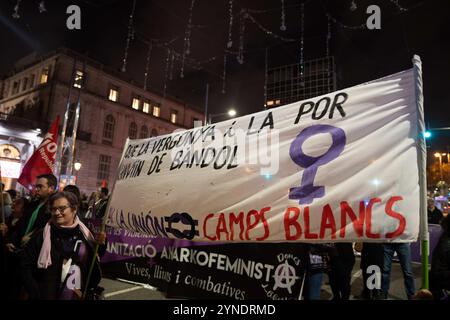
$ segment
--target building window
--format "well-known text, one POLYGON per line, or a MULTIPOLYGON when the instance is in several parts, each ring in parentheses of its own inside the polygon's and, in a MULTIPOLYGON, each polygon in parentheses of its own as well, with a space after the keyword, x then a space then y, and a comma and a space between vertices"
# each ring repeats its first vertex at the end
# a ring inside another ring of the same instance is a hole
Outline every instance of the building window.
POLYGON ((147 126, 143 125, 141 128, 140 135, 140 139, 144 139, 148 137, 148 130, 147 126))
POLYGON ((136 110, 139 110, 140 102, 140 98, 138 97, 133 97, 132 102, 132 108, 136 110))
POLYGON ((176 110, 172 110, 170 116, 170 121, 175 124, 176 122, 177 124, 177 112, 176 110))
POLYGON ((13 84, 11 94, 13 95, 18 93, 19 89, 19 83, 18 81, 14 81, 13 84))
POLYGON ((153 105, 153 108, 152 115, 156 117, 160 117, 160 107, 155 105, 154 107, 153 105))
POLYGON ((27 77, 23 79, 22 84, 22 91, 23 91, 27 90, 28 86, 28 81, 29 81, 28 77, 27 77))
POLYGON ((132 122, 129 127, 129 138, 132 139, 136 139, 137 135, 137 126, 135 122, 132 122))
POLYGON ((112 145, 114 130, 115 124, 115 120, 113 116, 111 115, 107 115, 105 119, 103 131, 103 143, 106 144, 112 145))
POLYGON ((149 113, 150 111, 150 104, 146 101, 144 101, 143 106, 143 112, 145 113, 149 113))
POLYGON ((158 131, 156 129, 152 129, 151 133, 151 137, 155 137, 158 136, 158 131))
POLYGON ((73 86, 77 88, 82 88, 84 80, 84 73, 82 71, 78 70, 77 70, 75 74, 74 83, 73 81, 73 86))
POLYGON ((47 68, 44 68, 41 74, 40 84, 44 84, 48 82, 50 73, 50 71, 49 67, 45 67, 47 68))
POLYGON ((34 86, 35 78, 35 74, 31 74, 29 84, 29 88, 33 88, 34 86))
POLYGON ((99 162, 97 179, 100 180, 108 180, 109 178, 110 169, 111 161, 111 156, 101 154, 99 157, 99 162))
POLYGON ((117 102, 118 101, 119 93, 119 88, 115 86, 111 86, 110 91, 109 89, 109 94, 108 99, 111 101, 117 102))

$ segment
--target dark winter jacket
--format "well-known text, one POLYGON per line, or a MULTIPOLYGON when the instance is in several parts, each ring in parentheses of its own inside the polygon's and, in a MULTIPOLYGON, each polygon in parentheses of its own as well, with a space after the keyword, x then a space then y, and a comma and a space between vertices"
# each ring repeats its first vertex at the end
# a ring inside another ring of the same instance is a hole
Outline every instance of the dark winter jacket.
MULTIPOLYGON (((70 281, 70 272, 63 283, 61 277, 63 263, 72 257, 72 265, 78 265, 81 276, 81 292, 85 290, 87 274, 92 260, 94 249, 84 237, 78 227, 71 229, 62 229, 51 225, 51 250, 50 252, 52 264, 45 269, 37 268, 37 262, 43 242, 43 229, 37 231, 26 245, 19 252, 21 271, 21 277, 25 288, 29 295, 30 299, 52 300, 59 299, 77 299, 76 295, 67 296, 66 282, 70 281), (80 259, 78 256, 79 251, 74 252, 75 245, 78 239, 84 243, 82 247, 85 253, 80 259)), ((88 288, 96 288, 101 279, 101 269, 97 258, 88 288)), ((101 246, 101 251, 105 251, 106 246, 101 246)))
MULTIPOLYGON (((31 218, 32 214, 38 206, 40 202, 38 199, 29 203, 24 209, 24 213, 17 223, 16 230, 10 234, 9 242, 13 243, 17 248, 20 247, 22 238, 25 234, 28 224, 31 218)), ((44 204, 39 210, 37 217, 32 228, 30 232, 36 231, 44 227, 51 217, 50 213, 47 209, 47 204, 44 204)))
POLYGON ((450 238, 446 235, 442 235, 438 243, 433 252, 432 259, 431 271, 430 276, 430 283, 432 291, 434 294, 439 291, 446 290, 450 290, 450 238))

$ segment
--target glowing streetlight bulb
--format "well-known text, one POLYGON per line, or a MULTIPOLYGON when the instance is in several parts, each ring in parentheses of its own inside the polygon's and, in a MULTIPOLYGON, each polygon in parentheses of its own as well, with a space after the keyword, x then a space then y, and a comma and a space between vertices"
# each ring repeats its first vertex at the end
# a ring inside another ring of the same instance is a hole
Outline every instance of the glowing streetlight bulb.
POLYGON ((75 162, 74 165, 74 169, 77 171, 79 171, 82 165, 80 162, 75 162))
POLYGON ((231 108, 228 112, 228 114, 230 117, 234 117, 237 113, 236 110, 232 109, 231 108))

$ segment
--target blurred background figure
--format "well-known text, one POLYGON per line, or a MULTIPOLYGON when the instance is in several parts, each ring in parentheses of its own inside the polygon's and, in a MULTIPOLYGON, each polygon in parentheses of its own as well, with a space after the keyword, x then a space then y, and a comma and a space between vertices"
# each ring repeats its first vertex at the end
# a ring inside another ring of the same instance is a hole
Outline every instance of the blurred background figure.
MULTIPOLYGON (((5 187, 4 183, 0 183, 0 190, 3 198, 2 202, 3 208, 0 209, 3 211, 5 218, 9 217, 11 214, 11 208, 12 200, 10 194, 11 193, 5 192, 4 187, 5 187)), ((0 219, 2 219, 1 216, 0 219)))
POLYGON ((74 194, 76 196, 78 204, 79 204, 78 212, 78 216, 82 219, 85 217, 86 211, 83 211, 81 207, 81 202, 82 204, 81 198, 81 194, 78 187, 75 185, 68 185, 64 187, 63 191, 70 192, 74 194))
POLYGON ((330 256, 330 270, 328 273, 330 284, 333 294, 333 300, 349 300, 351 291, 351 274, 355 262, 355 258, 353 248, 353 243, 336 243, 332 246, 334 247, 329 254, 330 256))
POLYGON ((443 215, 441 211, 435 206, 435 200, 432 198, 428 198, 427 204, 428 206, 428 223, 431 224, 439 224, 443 217, 443 215))
POLYGON ((85 218, 89 219, 90 218, 95 218, 95 205, 96 203, 99 199, 99 193, 97 192, 92 192, 87 202, 88 206, 88 208, 85 215, 85 218))
POLYGON ((95 204, 95 210, 94 208, 95 214, 95 218, 97 218, 102 219, 106 213, 106 209, 109 198, 109 192, 108 188, 104 187, 101 187, 98 191, 98 200, 95 204))
POLYGON ((1 286, 1 296, 7 300, 17 300, 20 292, 19 269, 18 259, 15 247, 12 244, 12 240, 15 236, 17 232, 18 223, 23 215, 24 209, 28 202, 28 200, 24 197, 18 197, 13 201, 12 208, 12 214, 7 218, 5 224, 0 224, 0 228, 2 236, 1 241, 1 245, 3 257, 2 268, 3 268, 1 286))
POLYGON ((443 219, 441 224, 442 228, 442 233, 436 246, 433 250, 430 277, 430 288, 435 299, 450 299, 450 225, 450 217, 448 216, 443 219))
POLYGON ((14 201, 17 197, 18 194, 16 190, 12 189, 7 190, 6 191, 10 196, 13 203, 14 201))

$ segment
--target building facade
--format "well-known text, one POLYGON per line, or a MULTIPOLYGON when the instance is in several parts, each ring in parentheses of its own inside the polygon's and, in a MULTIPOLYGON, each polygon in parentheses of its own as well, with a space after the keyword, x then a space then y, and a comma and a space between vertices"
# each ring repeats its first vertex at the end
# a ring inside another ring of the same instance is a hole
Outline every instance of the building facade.
POLYGON ((166 134, 178 129, 191 129, 194 125, 194 121, 201 121, 205 118, 203 112, 172 97, 165 97, 135 85, 132 80, 125 79, 121 73, 109 69, 96 61, 65 48, 63 48, 42 57, 30 56, 18 63, 13 73, 3 78, 0 83, 0 160, 3 168, 8 168, 8 173, 3 175, 2 180, 8 188, 18 188, 16 179, 20 170, 37 147, 51 124, 57 116, 61 117, 59 142, 60 141, 64 117, 67 107, 69 111, 66 131, 67 141, 71 141, 78 103, 80 108, 73 163, 71 163, 70 143, 66 143, 61 163, 61 174, 68 173, 75 162, 81 164, 79 171, 73 170, 71 178, 76 179, 81 192, 90 193, 102 185, 112 186, 117 168, 126 139, 146 138, 166 134))
POLYGON ((334 58, 331 56, 327 57, 305 61, 303 64, 303 75, 301 72, 301 64, 294 64, 281 66, 268 69, 267 74, 266 102, 265 107, 270 108, 280 106, 330 93, 336 90, 336 76, 334 58))

